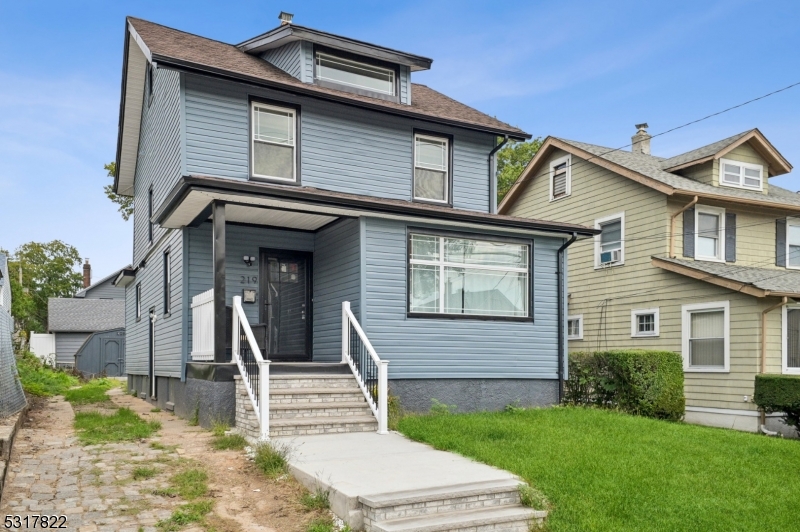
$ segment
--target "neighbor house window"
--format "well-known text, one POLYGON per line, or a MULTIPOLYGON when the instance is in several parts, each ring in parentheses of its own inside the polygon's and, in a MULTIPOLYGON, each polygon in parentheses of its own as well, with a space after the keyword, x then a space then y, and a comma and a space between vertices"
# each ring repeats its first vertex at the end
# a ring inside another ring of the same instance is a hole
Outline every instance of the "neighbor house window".
POLYGON ((268 105, 255 102, 252 105, 252 173, 254 177, 296 182, 296 110, 268 105))
POLYGON ((782 365, 784 374, 800 374, 800 307, 796 306, 784 306, 782 319, 783 323, 783 363, 782 365))
POLYGON ((597 268, 624 264, 624 213, 619 213, 595 221, 595 228, 601 230, 601 234, 595 237, 595 267, 597 268))
POLYGON ((695 258, 701 260, 724 261, 725 253, 725 209, 703 206, 699 206, 695 208, 696 223, 695 258))
POLYGON ((315 77, 319 80, 331 82, 367 91, 394 96, 395 92, 395 74, 394 70, 322 53, 316 53, 316 70, 315 77))
POLYGON ((729 351, 730 347, 729 330, 729 302, 704 303, 687 305, 682 305, 682 330, 684 367, 685 371, 711 372, 727 372, 729 368, 729 351))
POLYGON ((653 309, 639 309, 631 311, 631 337, 654 337, 659 336, 659 308, 653 309))
POLYGON ((422 234, 411 234, 410 239, 409 262, 409 313, 525 318, 529 316, 529 245, 525 244, 422 234))
POLYGON ((171 309, 171 268, 170 251, 168 250, 163 253, 163 283, 164 313, 165 315, 170 313, 171 309))
POLYGON ((449 138, 437 137, 419 134, 415 134, 414 139, 414 199, 442 203, 449 203, 449 138))
POLYGON ((720 163, 721 184, 728 186, 751 189, 762 190, 762 178, 763 166, 752 164, 729 160, 721 159, 720 163))
POLYGON ((786 266, 789 268, 795 268, 800 269, 800 218, 787 218, 786 231, 786 243, 787 247, 786 252, 786 266))
POLYGON ((569 340, 583 340, 583 319, 582 315, 575 315, 573 316, 568 316, 567 323, 567 336, 569 340))
POLYGON ((141 299, 141 284, 137 283, 135 287, 135 306, 136 318, 137 320, 141 319, 142 302, 141 299))
POLYGON ((153 239, 153 224, 152 220, 154 203, 153 190, 152 185, 148 190, 148 218, 147 222, 148 226, 148 241, 152 243, 153 239))
POLYGON ((563 197, 569 196, 571 192, 571 156, 569 155, 550 162, 550 197, 551 201, 563 197))

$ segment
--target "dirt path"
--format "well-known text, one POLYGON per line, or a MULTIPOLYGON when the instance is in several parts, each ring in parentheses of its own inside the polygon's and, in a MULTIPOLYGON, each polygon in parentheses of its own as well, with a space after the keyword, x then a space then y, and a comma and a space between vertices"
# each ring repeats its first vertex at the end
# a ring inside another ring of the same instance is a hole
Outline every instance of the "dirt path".
MULTIPOLYGON (((186 502, 177 497, 172 498, 152 494, 154 490, 166 487, 177 463, 203 468, 207 473, 214 506, 203 527, 186 527, 186 531, 214 530, 218 532, 302 532, 317 515, 303 510, 299 503, 303 488, 290 477, 272 481, 262 476, 240 451, 218 451, 212 449, 210 433, 166 412, 151 412, 152 405, 114 389, 108 393, 116 405, 129 407, 145 419, 161 421, 162 429, 151 438, 135 442, 85 446, 78 443, 73 428, 74 413, 71 405, 59 397, 40 402, 31 411, 13 449, 9 473, 0 508, 0 516, 66 515, 66 530, 85 532, 155 532, 157 522, 170 516, 175 508, 186 502), (155 467, 158 472, 152 479, 133 480, 133 469, 141 466, 155 467)), ((97 409, 95 404, 86 409, 97 409)))

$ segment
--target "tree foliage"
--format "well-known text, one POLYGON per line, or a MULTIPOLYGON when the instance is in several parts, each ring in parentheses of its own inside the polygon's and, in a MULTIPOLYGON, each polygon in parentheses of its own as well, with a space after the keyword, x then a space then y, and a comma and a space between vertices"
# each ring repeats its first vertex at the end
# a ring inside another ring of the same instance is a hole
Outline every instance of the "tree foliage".
POLYGON ((541 146, 542 142, 541 136, 526 142, 511 142, 502 148, 497 153, 497 182, 498 202, 500 202, 520 175, 528 163, 535 155, 541 146))
MULTIPOLYGON (((120 195, 114 191, 113 183, 108 185, 104 186, 104 191, 108 199, 119 206, 118 210, 125 221, 129 220, 133 213, 134 209, 133 197, 120 195)), ((116 173, 116 164, 114 161, 104 165, 104 169, 108 171, 108 176, 113 179, 116 173)))
POLYGON ((12 294, 12 313, 22 331, 46 332, 48 319, 48 297, 71 297, 82 288, 82 274, 76 269, 81 266, 81 257, 76 248, 61 241, 56 240, 46 243, 29 242, 17 248, 15 255, 9 258, 8 268, 12 294), (22 271, 22 282, 20 283, 20 267, 22 271))

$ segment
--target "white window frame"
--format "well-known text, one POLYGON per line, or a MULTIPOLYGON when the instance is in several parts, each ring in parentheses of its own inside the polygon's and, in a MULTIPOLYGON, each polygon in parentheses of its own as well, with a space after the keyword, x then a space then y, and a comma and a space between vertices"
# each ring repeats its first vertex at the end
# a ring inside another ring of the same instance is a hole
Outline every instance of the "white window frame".
POLYGON ((409 239, 408 260, 409 266, 407 276, 409 298, 407 311, 409 316, 432 315, 448 318, 454 317, 468 319, 529 320, 531 316, 533 271, 531 257, 531 244, 523 242, 512 242, 517 245, 523 245, 527 248, 528 256, 528 266, 524 268, 517 268, 505 266, 485 265, 456 263, 445 261, 445 238, 459 238, 478 241, 493 242, 491 239, 449 235, 433 234, 415 231, 410 233, 409 239), (491 271, 496 271, 520 273, 525 273, 527 277, 527 287, 525 295, 525 316, 515 316, 488 314, 462 314, 445 312, 445 271, 446 267, 464 268, 491 271), (428 312, 412 311, 410 306, 411 282, 411 265, 435 266, 439 271, 439 308, 437 312, 428 312), (411 238, 415 235, 438 238, 439 260, 417 259, 411 258, 411 238))
POLYGON ((791 309, 800 310, 800 304, 796 304, 794 305, 783 305, 782 310, 782 373, 792 375, 800 375, 800 367, 794 368, 788 367, 788 311, 791 309))
POLYGON ((567 340, 583 340, 584 326, 583 317, 582 313, 577 315, 571 315, 567 317, 567 340), (578 320, 578 335, 569 335, 569 322, 569 321, 578 320))
POLYGON ((316 79, 339 85, 350 87, 365 91, 391 96, 396 96, 396 72, 392 69, 341 57, 331 54, 323 52, 317 52, 315 55, 315 70, 314 74, 316 79), (352 83, 345 82, 340 80, 324 77, 319 74, 319 61, 321 57, 333 62, 337 62, 350 63, 351 66, 367 71, 387 73, 391 74, 391 83, 392 89, 390 92, 352 83))
POLYGON ((620 248, 620 261, 612 263, 602 264, 600 260, 601 247, 602 243, 600 234, 594 236, 594 269, 602 269, 620 266, 624 265, 625 259, 625 211, 617 213, 601 218, 595 220, 595 229, 602 229, 602 225, 615 221, 618 219, 621 221, 620 248))
POLYGON ((413 165, 412 188, 412 193, 414 201, 427 202, 446 205, 449 205, 451 184, 450 153, 450 139, 445 136, 438 136, 419 133, 415 133, 413 140, 413 165), (445 153, 444 160, 444 169, 446 182, 444 188, 445 195, 443 200, 439 200, 417 197, 416 194, 416 168, 438 171, 442 169, 427 167, 423 165, 418 165, 416 157, 417 155, 417 139, 425 139, 437 142, 444 142, 445 153))
POLYGON ((550 165, 549 180, 549 199, 551 202, 566 198, 571 195, 571 154, 570 154, 555 160, 551 161, 550 165), (563 163, 566 163, 566 183, 565 194, 557 198, 554 197, 554 185, 555 167, 563 163))
POLYGON ((730 373, 730 301, 719 301, 717 302, 712 302, 682 305, 682 352, 684 372, 699 373, 730 373), (690 366, 690 351, 691 313, 698 311, 709 311, 712 310, 724 310, 723 330, 724 334, 724 367, 702 366, 690 366))
POLYGON ((250 138, 251 176, 257 178, 273 180, 290 183, 295 183, 299 182, 297 170, 297 149, 298 135, 297 110, 290 107, 283 107, 262 103, 258 101, 252 101, 250 118, 251 126, 250 138), (255 168, 255 150, 254 146, 256 142, 256 122, 255 117, 257 108, 269 109, 284 113, 289 113, 292 117, 292 125, 294 130, 292 137, 292 144, 285 144, 261 140, 257 141, 278 146, 291 146, 292 150, 293 178, 288 178, 257 174, 255 168))
POLYGON ((787 269, 800 270, 800 266, 790 266, 790 240, 789 235, 791 226, 800 226, 800 218, 794 217, 786 217, 785 259, 785 266, 787 269))
POLYGON ((658 337, 660 334, 660 309, 658 308, 644 309, 635 309, 631 311, 631 337, 640 338, 649 338, 658 337), (654 332, 638 332, 638 316, 647 315, 651 313, 654 317, 654 332))
POLYGON ((761 165, 721 158, 719 162, 719 181, 721 186, 751 190, 763 190, 764 176, 764 167, 761 165), (739 166, 743 169, 740 175, 740 183, 738 184, 729 183, 724 181, 725 172, 724 167, 725 164, 729 164, 739 166), (745 169, 758 170, 760 174, 759 182, 759 186, 751 186, 745 185, 745 169))
POLYGON ((726 210, 722 208, 703 205, 696 205, 695 210, 694 253, 695 260, 715 262, 725 262, 726 251, 725 247, 726 228, 725 224, 726 216, 726 210), (715 215, 719 216, 720 221, 719 225, 718 240, 719 238, 718 256, 712 257, 699 255, 698 239, 700 234, 699 223, 699 216, 701 213, 715 215))
POLYGON ((135 286, 135 305, 136 319, 137 321, 141 319, 142 303, 141 283, 137 283, 135 286))

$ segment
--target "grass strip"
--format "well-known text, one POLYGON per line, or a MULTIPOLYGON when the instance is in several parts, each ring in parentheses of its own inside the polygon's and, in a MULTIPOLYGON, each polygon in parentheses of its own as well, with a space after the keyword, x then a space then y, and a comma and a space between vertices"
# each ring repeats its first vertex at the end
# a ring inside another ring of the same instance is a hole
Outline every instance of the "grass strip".
POLYGON ((161 428, 161 424, 156 421, 145 421, 129 408, 121 408, 112 414, 107 415, 99 412, 77 412, 75 416, 74 427, 80 442, 84 444, 95 444, 125 441, 129 441, 146 438, 150 436, 161 428))
POLYGON ((108 379, 101 378, 92 380, 78 388, 65 391, 64 394, 65 399, 74 405, 82 405, 106 402, 110 400, 106 392, 114 386, 114 383, 108 379))

